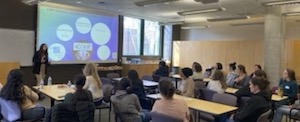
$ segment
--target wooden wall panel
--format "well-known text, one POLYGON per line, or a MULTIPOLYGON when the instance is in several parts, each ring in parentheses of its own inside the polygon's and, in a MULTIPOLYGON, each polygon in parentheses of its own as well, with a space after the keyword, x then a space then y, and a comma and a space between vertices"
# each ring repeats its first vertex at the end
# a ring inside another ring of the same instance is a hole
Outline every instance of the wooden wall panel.
POLYGON ((251 73, 253 70, 253 65, 256 64, 262 64, 263 62, 263 45, 262 41, 186 41, 176 42, 175 40, 174 45, 178 46, 173 50, 177 53, 173 53, 173 57, 174 57, 173 61, 178 63, 180 67, 191 67, 192 63, 196 61, 200 63, 204 69, 210 66, 214 66, 216 62, 219 62, 223 64, 223 68, 226 73, 228 69, 228 64, 233 62, 237 62, 237 64, 241 64, 245 65, 248 73, 251 73))
POLYGON ((9 72, 13 69, 17 68, 18 70, 20 67, 20 63, 18 62, 0 62, 0 68, 1 66, 0 75, 0 83, 4 85, 6 82, 7 76, 9 72))

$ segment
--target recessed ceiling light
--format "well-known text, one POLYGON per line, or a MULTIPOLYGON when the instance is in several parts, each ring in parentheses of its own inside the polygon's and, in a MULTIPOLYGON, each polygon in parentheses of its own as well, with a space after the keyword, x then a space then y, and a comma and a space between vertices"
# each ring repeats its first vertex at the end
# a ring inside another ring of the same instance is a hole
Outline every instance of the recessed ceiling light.
POLYGON ((80 1, 75 2, 79 4, 83 2, 80 1))

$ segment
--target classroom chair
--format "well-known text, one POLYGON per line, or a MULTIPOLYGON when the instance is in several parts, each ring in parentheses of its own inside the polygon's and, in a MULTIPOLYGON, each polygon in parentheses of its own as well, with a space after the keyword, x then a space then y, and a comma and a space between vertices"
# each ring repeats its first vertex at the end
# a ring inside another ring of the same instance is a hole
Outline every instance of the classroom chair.
POLYGON ((152 118, 151 122, 183 122, 183 120, 175 117, 170 116, 160 113, 154 112, 149 113, 151 114, 151 118, 152 118))
POLYGON ((221 94, 217 93, 218 94, 214 94, 212 100, 213 101, 219 103, 228 105, 232 106, 236 106, 237 104, 237 97, 233 95, 224 93, 225 94, 221 94))
POLYGON ((204 82, 202 81, 194 81, 195 85, 195 90, 194 91, 196 99, 197 98, 201 98, 200 88, 201 89, 207 88, 206 87, 206 86, 204 82))
POLYGON ((269 110, 262 114, 261 114, 257 120, 257 122, 270 122, 270 116, 272 111, 270 108, 269 110))
POLYGON ((113 85, 112 81, 110 79, 101 77, 102 78, 100 78, 103 85, 113 85))
POLYGON ((201 88, 200 90, 201 98, 209 101, 212 101, 213 95, 217 93, 216 91, 210 90, 205 88, 201 88))
POLYGON ((113 78, 120 78, 121 77, 120 74, 116 73, 108 73, 106 76, 108 79, 113 80, 113 78))
POLYGON ((98 108, 99 112, 99 122, 101 119, 101 109, 109 109, 109 115, 108 113, 109 117, 109 122, 110 122, 111 110, 111 102, 110 98, 113 92, 113 86, 111 85, 103 85, 102 89, 103 91, 103 95, 104 95, 102 104, 98 106, 97 105, 95 109, 97 110, 98 108))
POLYGON ((294 122, 297 120, 298 122, 300 119, 300 115, 299 108, 292 108, 289 113, 289 122, 291 122, 292 119, 294 122), (294 110, 295 109, 299 110, 298 111, 295 115, 292 115, 292 110, 294 110))

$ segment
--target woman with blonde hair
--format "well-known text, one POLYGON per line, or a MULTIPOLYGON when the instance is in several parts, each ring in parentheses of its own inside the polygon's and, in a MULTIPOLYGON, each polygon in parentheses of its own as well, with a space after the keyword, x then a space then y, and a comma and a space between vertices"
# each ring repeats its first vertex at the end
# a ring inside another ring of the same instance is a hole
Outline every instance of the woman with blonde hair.
POLYGON ((85 75, 86 79, 85 86, 84 84, 83 89, 85 89, 91 91, 94 103, 95 103, 95 106, 97 106, 101 104, 102 103, 103 95, 102 87, 102 83, 98 74, 96 65, 92 63, 87 63, 89 64, 86 64, 83 70, 83 74, 85 75))

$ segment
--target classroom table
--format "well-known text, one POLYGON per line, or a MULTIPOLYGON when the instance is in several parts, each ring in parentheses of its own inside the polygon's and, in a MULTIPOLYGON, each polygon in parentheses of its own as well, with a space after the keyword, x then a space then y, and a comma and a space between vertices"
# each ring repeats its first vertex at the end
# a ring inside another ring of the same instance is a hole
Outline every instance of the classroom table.
MULTIPOLYGON (((278 95, 274 94, 272 94, 272 96, 271 100, 275 102, 276 102, 289 98, 286 96, 282 96, 282 97, 278 95)), ((230 94, 234 94, 238 89, 234 88, 230 88, 230 87, 226 89, 225 92, 230 94)))
POLYGON ((39 90, 39 86, 33 86, 34 89, 47 96, 51 99, 51 101, 50 105, 52 106, 54 105, 54 101, 62 101, 64 100, 64 96, 68 93, 73 92, 75 92, 75 89, 67 86, 66 84, 56 84, 54 85, 46 85, 42 87, 44 88, 40 89, 39 90))
MULTIPOLYGON (((143 81, 143 85, 146 87, 151 87, 158 86, 158 82, 156 82, 148 80, 141 80, 143 81)), ((113 78, 113 80, 118 81, 119 81, 123 78, 113 78)))
POLYGON ((182 77, 178 74, 174 74, 170 76, 172 77, 170 78, 174 78, 175 80, 175 87, 177 90, 178 86, 178 80, 182 79, 180 78, 182 77))
MULTIPOLYGON (((183 96, 174 94, 174 98, 177 99, 183 99, 187 104, 189 108, 199 111, 209 113, 213 115, 219 115, 230 112, 237 110, 238 108, 234 106, 231 106, 222 104, 209 101, 193 98, 183 96)), ((148 98, 155 99, 160 99, 161 97, 162 96, 158 93, 159 94, 153 94, 147 95, 148 98)))
MULTIPOLYGON (((172 77, 170 78, 174 78, 175 80, 175 84, 177 89, 178 81, 179 79, 180 81, 181 77, 179 74, 174 74, 170 76, 172 77)), ((212 79, 209 78, 204 78, 203 81, 207 83, 212 79)))

